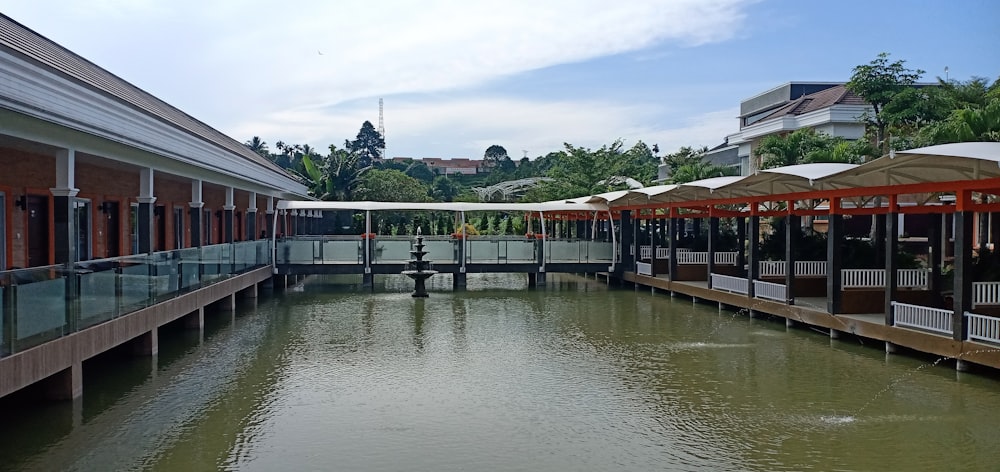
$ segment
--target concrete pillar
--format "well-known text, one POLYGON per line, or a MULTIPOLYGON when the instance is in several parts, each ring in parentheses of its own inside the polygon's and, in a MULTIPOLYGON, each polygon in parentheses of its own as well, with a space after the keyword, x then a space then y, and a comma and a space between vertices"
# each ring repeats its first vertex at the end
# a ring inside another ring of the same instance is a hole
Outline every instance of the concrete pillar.
POLYGON ((465 289, 467 285, 467 274, 459 272, 454 274, 453 275, 453 290, 457 291, 465 289))
POLYGON ((74 361, 70 367, 59 372, 43 380, 42 388, 46 398, 53 400, 72 400, 82 397, 83 392, 82 375, 82 361, 74 361))
POLYGON ((898 217, 896 205, 896 196, 890 196, 889 213, 884 216, 885 223, 884 258, 885 280, 885 291, 884 300, 885 322, 887 326, 894 326, 894 315, 891 303, 894 299, 896 295, 898 283, 898 266, 896 258, 896 254, 898 250, 898 217))
POLYGON ((257 284, 254 284, 241 290, 238 293, 241 299, 258 299, 258 289, 257 284))
POLYGON ((153 212, 156 199, 154 195, 154 171, 150 168, 142 168, 140 171, 140 191, 137 199, 138 203, 137 216, 137 228, 138 254, 145 254, 153 252, 153 238, 154 234, 153 225, 153 212))
POLYGON ((134 354, 142 356, 156 355, 158 352, 158 329, 155 328, 139 336, 132 341, 133 351, 134 354))
POLYGON ((529 288, 532 288, 536 286, 537 282, 537 277, 536 273, 532 273, 531 272, 527 273, 527 283, 529 288))
POLYGON ((841 335, 841 331, 831 328, 829 330, 829 337, 832 339, 840 339, 841 335))
POLYGON ((192 185, 191 200, 189 203, 191 247, 199 247, 205 244, 202 238, 203 229, 202 228, 202 209, 204 205, 202 198, 202 180, 192 180, 192 185))
POLYGON ((53 199, 54 248, 56 264, 71 264, 77 260, 76 247, 77 223, 74 209, 76 197, 80 190, 75 187, 75 149, 59 149, 56 154, 56 186, 50 189, 53 199))
POLYGON ((184 327, 188 329, 196 330, 200 330, 204 329, 204 323, 205 325, 204 316, 204 306, 184 316, 183 322, 184 327))
POLYGON ((222 230, 223 242, 228 243, 234 243, 234 213, 235 209, 234 200, 234 189, 231 187, 226 187, 226 199, 225 204, 223 207, 223 226, 222 230))
POLYGON ((236 307, 236 295, 237 294, 233 293, 222 298, 216 302, 218 309, 222 311, 235 311, 236 307))
POLYGON ((790 318, 786 318, 785 320, 786 328, 791 328, 795 326, 795 322, 794 320, 790 318))
POLYGON ((896 345, 890 342, 887 341, 883 344, 885 344, 885 351, 887 354, 891 354, 896 353, 898 349, 896 345))
POLYGON ((960 359, 956 359, 956 371, 961 372, 967 372, 971 370, 972 364, 964 360, 960 359))

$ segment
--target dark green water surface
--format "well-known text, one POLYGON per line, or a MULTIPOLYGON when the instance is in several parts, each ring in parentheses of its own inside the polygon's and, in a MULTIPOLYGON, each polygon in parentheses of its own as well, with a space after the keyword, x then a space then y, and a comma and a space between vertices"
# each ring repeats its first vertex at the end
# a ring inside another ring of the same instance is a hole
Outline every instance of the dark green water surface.
POLYGON ((469 275, 469 291, 452 293, 447 275, 430 279, 431 299, 411 299, 412 282, 399 276, 380 280, 375 294, 347 284, 356 280, 312 277, 301 286, 266 297, 234 314, 209 313, 205 335, 167 326, 160 332, 160 354, 152 359, 113 353, 85 363, 85 397, 76 403, 38 404, 23 395, 5 400, 0 430, 0 470, 127 470, 564 471, 1000 470, 1000 379, 956 372, 945 361, 885 354, 879 345, 847 337, 834 341, 812 329, 786 329, 782 321, 758 320, 645 290, 609 289, 605 283, 572 276, 550 276, 549 286, 528 290, 524 275, 469 275))

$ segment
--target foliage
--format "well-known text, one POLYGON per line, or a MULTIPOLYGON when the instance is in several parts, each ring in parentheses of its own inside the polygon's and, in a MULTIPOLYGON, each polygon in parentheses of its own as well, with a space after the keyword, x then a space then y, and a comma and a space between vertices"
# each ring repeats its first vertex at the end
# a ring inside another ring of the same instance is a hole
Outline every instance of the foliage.
POLYGON ((436 201, 447 202, 452 202, 459 193, 459 189, 452 179, 447 176, 438 176, 432 181, 430 196, 436 201))
POLYGON ((374 127, 371 122, 366 120, 363 124, 354 141, 345 140, 345 148, 354 153, 359 154, 359 165, 362 167, 372 166, 374 163, 382 158, 381 152, 385 147, 385 143, 384 139, 374 127))
POLYGON ((354 199, 354 191, 360 184, 362 178, 373 168, 361 165, 361 156, 356 153, 330 145, 330 152, 325 159, 325 174, 328 180, 332 182, 332 190, 328 195, 324 195, 322 199, 327 200, 349 201, 354 199))
POLYGON ((269 158, 270 155, 267 143, 257 136, 254 136, 252 139, 245 142, 245 145, 254 152, 261 156, 269 158))
POLYGON ((626 151, 621 140, 617 140, 610 145, 606 145, 596 150, 574 146, 565 142, 565 150, 559 155, 550 154, 544 158, 552 163, 545 175, 556 180, 544 183, 526 193, 525 201, 540 201, 570 198, 606 192, 624 187, 598 183, 612 176, 627 176, 648 185, 655 177, 658 162, 649 148, 641 141, 626 151))
POLYGON ((817 132, 811 128, 802 128, 786 135, 769 135, 763 138, 758 146, 754 151, 756 157, 763 160, 760 169, 766 169, 807 163, 828 162, 861 163, 865 156, 873 151, 866 141, 847 141, 843 138, 831 136, 821 132, 817 132))
POLYGON ((874 127, 876 132, 875 139, 882 154, 888 153, 889 143, 887 139, 887 130, 892 116, 882 113, 888 105, 892 111, 892 102, 897 99, 908 100, 913 97, 906 95, 900 97, 901 92, 913 86, 925 71, 907 69, 904 65, 906 61, 900 60, 889 63, 889 53, 882 52, 870 64, 855 66, 851 78, 846 85, 847 89, 864 99, 873 109, 873 113, 867 114, 862 118, 874 127))
POLYGON ((429 184, 434 181, 437 176, 426 164, 421 161, 413 161, 410 165, 405 168, 404 172, 405 174, 418 180, 425 184, 429 184))
POLYGON ((418 202, 428 201, 427 188, 419 181, 397 170, 391 170, 373 169, 362 176, 354 195, 360 200, 381 201, 418 202))

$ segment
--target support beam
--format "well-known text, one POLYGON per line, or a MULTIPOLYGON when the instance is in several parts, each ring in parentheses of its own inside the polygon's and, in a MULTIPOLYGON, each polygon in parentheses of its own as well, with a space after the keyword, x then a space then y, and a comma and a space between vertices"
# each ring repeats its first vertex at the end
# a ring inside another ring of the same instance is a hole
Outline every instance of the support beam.
POLYGON ((719 218, 717 217, 710 217, 709 222, 708 235, 707 239, 708 243, 708 254, 706 275, 708 288, 712 290, 712 279, 711 275, 715 270, 715 254, 718 246, 719 218))
POLYGON ((623 210, 621 213, 621 230, 622 240, 620 244, 621 264, 617 266, 616 272, 620 275, 626 270, 635 271, 635 256, 632 252, 631 248, 635 243, 635 237, 634 224, 632 220, 630 210, 623 210))
POLYGON ((749 218, 748 238, 749 242, 748 246, 749 252, 747 277, 748 281, 748 298, 755 298, 755 290, 754 281, 759 278, 760 254, 759 239, 760 229, 760 216, 754 215, 749 218))
POLYGON ((895 299, 898 285, 898 264, 896 259, 896 255, 898 251, 898 233, 897 228, 899 219, 898 218, 896 200, 895 196, 890 196, 889 213, 884 216, 885 225, 884 256, 885 282, 885 296, 884 300, 885 322, 887 326, 894 326, 894 315, 891 303, 895 299))
POLYGON ((668 242, 669 252, 668 277, 670 281, 675 281, 677 273, 678 234, 679 230, 678 218, 672 217, 668 220, 668 231, 669 237, 668 242))
MULTIPOLYGON (((786 224, 785 239, 785 254, 786 266, 785 274, 786 298, 785 303, 788 305, 794 305, 795 297, 795 280, 796 276, 795 269, 795 259, 797 242, 800 238, 801 226, 800 216, 791 214, 786 216, 785 220, 786 224)), ((789 202, 790 206, 795 202, 789 202)))
POLYGON ((738 245, 737 250, 737 267, 741 269, 746 266, 746 242, 747 238, 746 229, 746 217, 740 216, 735 218, 738 245))
POLYGON ((962 341, 966 339, 967 329, 967 319, 963 314, 972 309, 972 284, 973 280, 972 263, 972 254, 974 213, 970 211, 957 211, 954 215, 955 220, 954 251, 954 288, 953 321, 952 325, 953 337, 957 341, 962 341))
POLYGON ((930 270, 928 282, 930 291, 938 297, 943 289, 942 284, 941 268, 942 258, 942 249, 941 240, 943 215, 939 214, 929 214, 928 233, 928 263, 930 270))
MULTIPOLYGON (((829 216, 827 237, 827 265, 828 269, 827 280, 827 311, 831 314, 835 315, 841 312, 842 303, 841 282, 842 256, 840 241, 843 237, 843 216, 839 214, 832 214, 829 216)), ((839 199, 835 199, 831 204, 831 211, 835 206, 839 206, 839 199)))

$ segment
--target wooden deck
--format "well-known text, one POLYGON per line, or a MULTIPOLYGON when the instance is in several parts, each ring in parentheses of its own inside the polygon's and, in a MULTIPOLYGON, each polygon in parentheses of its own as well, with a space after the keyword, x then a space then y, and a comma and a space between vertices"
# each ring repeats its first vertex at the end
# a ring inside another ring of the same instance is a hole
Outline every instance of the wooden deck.
MULTIPOLYGON (((734 307, 750 310, 751 314, 762 313, 784 318, 792 324, 797 323, 826 329, 831 332, 831 338, 849 334, 886 342, 887 351, 891 352, 900 347, 997 369, 1000 369, 1000 347, 971 341, 957 341, 947 336, 906 328, 886 326, 884 313, 831 315, 827 310, 826 298, 803 297, 797 298, 793 306, 779 302, 755 298, 750 298, 746 295, 709 289, 706 281, 670 281, 664 276, 650 277, 626 271, 623 275, 624 281, 665 291, 682 294, 698 300, 715 302, 734 307)), ((961 361, 958 368, 965 367, 961 361)))

